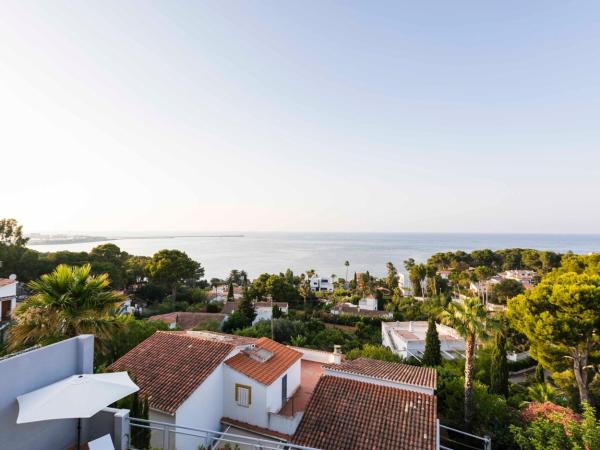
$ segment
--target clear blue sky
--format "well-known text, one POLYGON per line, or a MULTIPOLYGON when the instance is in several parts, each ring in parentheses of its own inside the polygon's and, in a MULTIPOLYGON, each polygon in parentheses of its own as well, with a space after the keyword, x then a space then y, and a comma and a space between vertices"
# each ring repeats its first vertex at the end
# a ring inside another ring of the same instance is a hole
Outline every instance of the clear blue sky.
POLYGON ((0 150, 2 154, 2 216, 15 216, 29 230, 203 231, 208 230, 600 232, 600 3, 559 1, 437 2, 222 1, 135 2, 3 1, 0 27, 0 150))

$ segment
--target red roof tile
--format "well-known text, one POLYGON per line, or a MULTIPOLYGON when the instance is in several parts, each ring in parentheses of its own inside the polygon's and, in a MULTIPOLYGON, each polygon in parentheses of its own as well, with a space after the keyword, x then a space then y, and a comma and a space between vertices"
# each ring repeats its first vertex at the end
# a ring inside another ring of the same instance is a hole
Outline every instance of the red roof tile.
POLYGON ((314 447, 324 450, 354 449, 369 450, 434 450, 436 443, 436 396, 332 376, 324 376, 320 380, 292 440, 295 444, 314 447))
POLYGON ((259 361, 251 356, 251 352, 243 351, 224 362, 235 370, 265 385, 270 385, 290 367, 302 357, 302 353, 267 338, 260 338, 255 343, 256 350, 265 350, 273 355, 265 361, 259 361))
POLYGON ((222 314, 231 314, 237 309, 239 305, 239 301, 227 301, 229 302, 225 302, 221 311, 222 314))
POLYGON ((337 371, 361 375, 396 382, 433 389, 436 389, 436 381, 437 373, 434 368, 421 367, 398 363, 378 360, 367 358, 360 358, 350 361, 346 361, 340 364, 324 364, 323 367, 332 371, 337 371))
POLYGON ((179 407, 204 381, 227 356, 233 350, 233 346, 226 343, 199 339, 187 336, 181 333, 174 333, 158 331, 109 366, 113 370, 129 370, 140 388, 141 393, 148 396, 150 407, 173 414, 179 407))
POLYGON ((227 417, 221 417, 221 423, 256 433, 267 437, 274 438, 285 441, 289 441, 292 437, 290 435, 282 433, 265 428, 254 425, 227 417))
POLYGON ((213 331, 208 331, 206 330, 198 331, 189 330, 184 332, 179 332, 194 338, 208 340, 216 342, 222 342, 230 344, 234 346, 248 346, 253 344, 259 339, 250 337, 234 335, 230 334, 213 331))
POLYGON ((388 318, 392 316, 391 312, 383 311, 376 311, 364 309, 361 309, 355 306, 343 305, 338 305, 334 307, 333 306, 332 311, 336 311, 340 314, 343 314, 356 316, 375 317, 388 318))
POLYGON ((277 306, 281 308, 287 308, 289 303, 285 302, 255 302, 254 305, 256 307, 268 307, 277 306))
POLYGON ((155 321, 161 321, 168 324, 175 323, 183 330, 189 330, 194 328, 200 324, 215 321, 221 323, 225 318, 225 314, 214 313, 192 312, 174 312, 170 313, 158 315, 149 317, 148 320, 155 321))

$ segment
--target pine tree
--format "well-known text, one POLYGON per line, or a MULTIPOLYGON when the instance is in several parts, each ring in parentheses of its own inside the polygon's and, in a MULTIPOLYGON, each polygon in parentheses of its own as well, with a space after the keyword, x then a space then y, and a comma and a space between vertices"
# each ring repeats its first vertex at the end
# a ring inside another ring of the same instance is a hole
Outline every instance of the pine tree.
POLYGON ((495 334, 494 346, 492 351, 490 369, 490 392, 493 393, 508 396, 509 385, 508 378, 508 368, 506 350, 506 337, 501 331, 495 334))
POLYGON ((431 317, 429 320, 426 336, 425 350, 422 362, 423 366, 427 366, 432 367, 440 365, 442 361, 441 352, 441 346, 436 326, 435 320, 431 317))

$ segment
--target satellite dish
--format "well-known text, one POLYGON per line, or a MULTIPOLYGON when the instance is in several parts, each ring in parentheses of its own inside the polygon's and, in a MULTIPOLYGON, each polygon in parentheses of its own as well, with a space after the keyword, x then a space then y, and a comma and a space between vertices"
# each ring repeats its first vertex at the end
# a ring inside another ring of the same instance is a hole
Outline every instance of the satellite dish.
POLYGON ((15 274, 11 274, 10 276, 9 274, 9 279, 13 281, 15 281, 17 279, 17 275, 15 274))

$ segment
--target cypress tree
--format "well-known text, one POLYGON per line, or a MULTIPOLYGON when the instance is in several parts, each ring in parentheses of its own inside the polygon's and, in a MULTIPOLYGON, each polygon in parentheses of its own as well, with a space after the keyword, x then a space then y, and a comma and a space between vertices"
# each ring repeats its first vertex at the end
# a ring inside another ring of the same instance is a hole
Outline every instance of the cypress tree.
POLYGON ((506 338, 502 332, 497 332, 494 341, 494 346, 492 351, 490 367, 490 392, 496 394, 508 396, 509 385, 508 378, 508 368, 506 350, 506 338))
MULTIPOLYGON (((141 396, 138 391, 131 396, 130 416, 136 418, 149 420, 149 405, 147 396, 141 396)), ((143 427, 132 427, 131 432, 131 443, 135 448, 144 449, 150 448, 151 430, 143 427)))
POLYGON ((234 301, 234 291, 233 280, 231 279, 230 278, 228 286, 227 301, 234 301))
POLYGON ((432 367, 440 365, 442 361, 441 352, 441 346, 438 333, 436 328, 436 324, 434 318, 430 318, 428 323, 428 327, 426 335, 425 349, 423 358, 422 362, 423 366, 427 366, 432 367))

